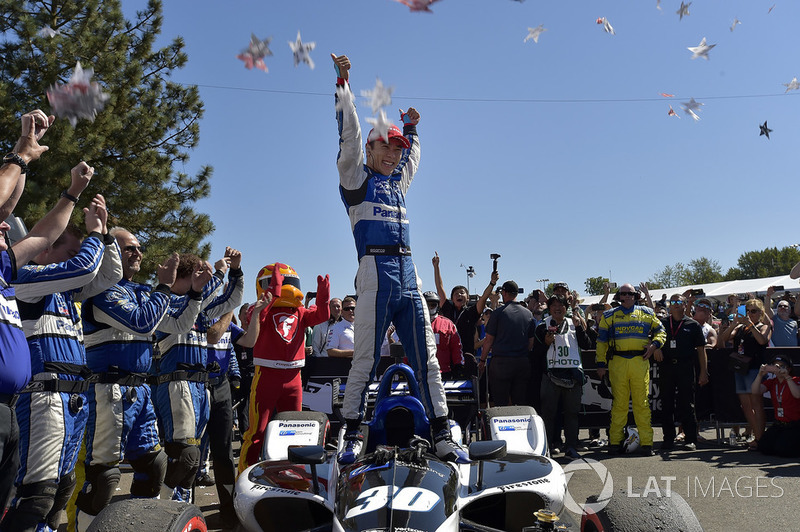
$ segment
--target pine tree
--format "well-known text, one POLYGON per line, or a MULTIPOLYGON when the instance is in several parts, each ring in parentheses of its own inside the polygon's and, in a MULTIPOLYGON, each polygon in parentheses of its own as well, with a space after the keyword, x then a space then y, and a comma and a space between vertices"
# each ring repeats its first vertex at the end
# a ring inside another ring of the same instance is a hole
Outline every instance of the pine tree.
POLYGON ((148 249, 142 272, 153 273, 156 264, 173 251, 192 252, 207 257, 210 246, 201 241, 214 230, 209 216, 195 211, 192 204, 209 195, 212 168, 205 166, 193 177, 176 169, 188 160, 188 152, 198 143, 203 106, 196 86, 186 86, 170 81, 171 72, 184 66, 188 59, 180 36, 167 46, 153 50, 153 44, 162 27, 161 1, 153 0, 131 22, 124 18, 119 0, 58 0, 38 1, 0 0, 0 149, 9 152, 18 135, 20 114, 38 108, 51 113, 45 91, 54 83, 67 83, 78 60, 85 68, 94 67, 94 78, 111 97, 94 122, 82 120, 74 128, 65 120, 57 121, 44 139, 51 150, 32 166, 23 196, 15 212, 29 227, 51 208, 61 191, 69 185, 69 169, 83 159, 95 168, 95 176, 78 206, 83 206, 96 192, 105 195, 112 224, 130 229, 148 249), (52 38, 38 34, 47 25, 59 33, 52 38))

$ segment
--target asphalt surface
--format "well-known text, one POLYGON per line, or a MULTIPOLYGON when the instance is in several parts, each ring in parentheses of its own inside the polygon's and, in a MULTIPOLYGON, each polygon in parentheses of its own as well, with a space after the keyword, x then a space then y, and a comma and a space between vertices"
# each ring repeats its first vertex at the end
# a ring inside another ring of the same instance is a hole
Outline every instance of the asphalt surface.
MULTIPOLYGON (((798 461, 765 456, 741 447, 732 447, 725 443, 716 443, 714 427, 706 427, 701 433, 702 440, 695 451, 678 450, 649 457, 634 455, 609 456, 603 447, 582 452, 583 458, 597 460, 602 467, 596 466, 599 471, 606 469, 616 491, 623 490, 626 496, 634 497, 656 492, 666 495, 668 490, 682 496, 692 508, 706 532, 737 530, 796 530, 798 526, 795 507, 800 497, 800 465, 798 461)), ((603 493, 604 484, 593 468, 575 469, 568 485, 569 494, 578 503, 583 503, 588 496, 603 493)), ((196 502, 203 512, 211 531, 231 530, 229 522, 223 527, 219 517, 216 489, 212 487, 196 487, 196 502)), ((123 499, 129 488, 132 472, 128 470, 123 472, 118 498, 123 499)), ((576 467, 573 461, 561 455, 555 455, 554 459, 569 469, 576 467)), ((565 510, 574 523, 581 522, 578 514, 565 510)), ((661 429, 656 429, 656 450, 661 440, 661 429)), ((588 433, 581 430, 581 438, 588 438, 588 433)), ((582 461, 577 466, 586 466, 582 461)))

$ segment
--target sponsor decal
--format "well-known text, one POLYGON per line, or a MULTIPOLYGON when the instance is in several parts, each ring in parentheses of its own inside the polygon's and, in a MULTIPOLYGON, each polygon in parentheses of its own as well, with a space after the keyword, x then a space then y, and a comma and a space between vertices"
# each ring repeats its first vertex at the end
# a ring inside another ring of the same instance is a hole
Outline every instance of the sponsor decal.
POLYGON ((290 343, 293 339, 299 328, 299 323, 298 316, 287 312, 278 312, 273 315, 273 321, 277 335, 287 343, 290 343))

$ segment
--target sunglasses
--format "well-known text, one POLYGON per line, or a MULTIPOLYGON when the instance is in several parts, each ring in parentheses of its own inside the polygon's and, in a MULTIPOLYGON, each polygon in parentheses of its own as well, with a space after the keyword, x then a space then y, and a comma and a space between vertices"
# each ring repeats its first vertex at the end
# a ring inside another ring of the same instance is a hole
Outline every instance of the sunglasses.
POLYGON ((684 301, 678 300, 674 301, 670 301, 670 304, 673 305, 683 305, 685 304, 684 301))
POLYGON ((145 247, 144 246, 140 246, 128 245, 123 248, 123 250, 131 253, 135 252, 144 253, 145 249, 145 247))
POLYGON ((355 310, 355 306, 350 306, 346 307, 343 307, 342 311, 353 311, 355 310))
POLYGON ((777 308, 780 309, 789 309, 790 307, 786 305, 778 305, 777 308))
POLYGON ((712 307, 708 305, 703 303, 700 303, 695 305, 696 307, 709 310, 712 310, 712 307))
POLYGON ((633 292, 619 292, 619 296, 621 297, 626 296, 633 296, 636 294, 633 292))
POLYGON ((750 313, 757 313, 761 312, 760 309, 748 309, 746 310, 750 313))

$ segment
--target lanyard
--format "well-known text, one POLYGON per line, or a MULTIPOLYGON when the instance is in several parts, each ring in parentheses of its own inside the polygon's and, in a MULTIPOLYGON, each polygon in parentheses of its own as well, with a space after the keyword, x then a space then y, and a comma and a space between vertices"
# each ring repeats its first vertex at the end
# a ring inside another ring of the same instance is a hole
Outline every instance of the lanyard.
POLYGON ((677 328, 673 328, 673 320, 671 316, 670 317, 670 330, 672 339, 675 340, 677 334, 680 330, 681 324, 683 320, 681 319, 678 323, 678 324, 677 328))
POLYGON ((787 384, 783 382, 783 386, 781 389, 779 394, 777 390, 777 384, 776 387, 776 398, 778 403, 778 407, 781 408, 782 406, 782 396, 784 391, 785 391, 787 384))

